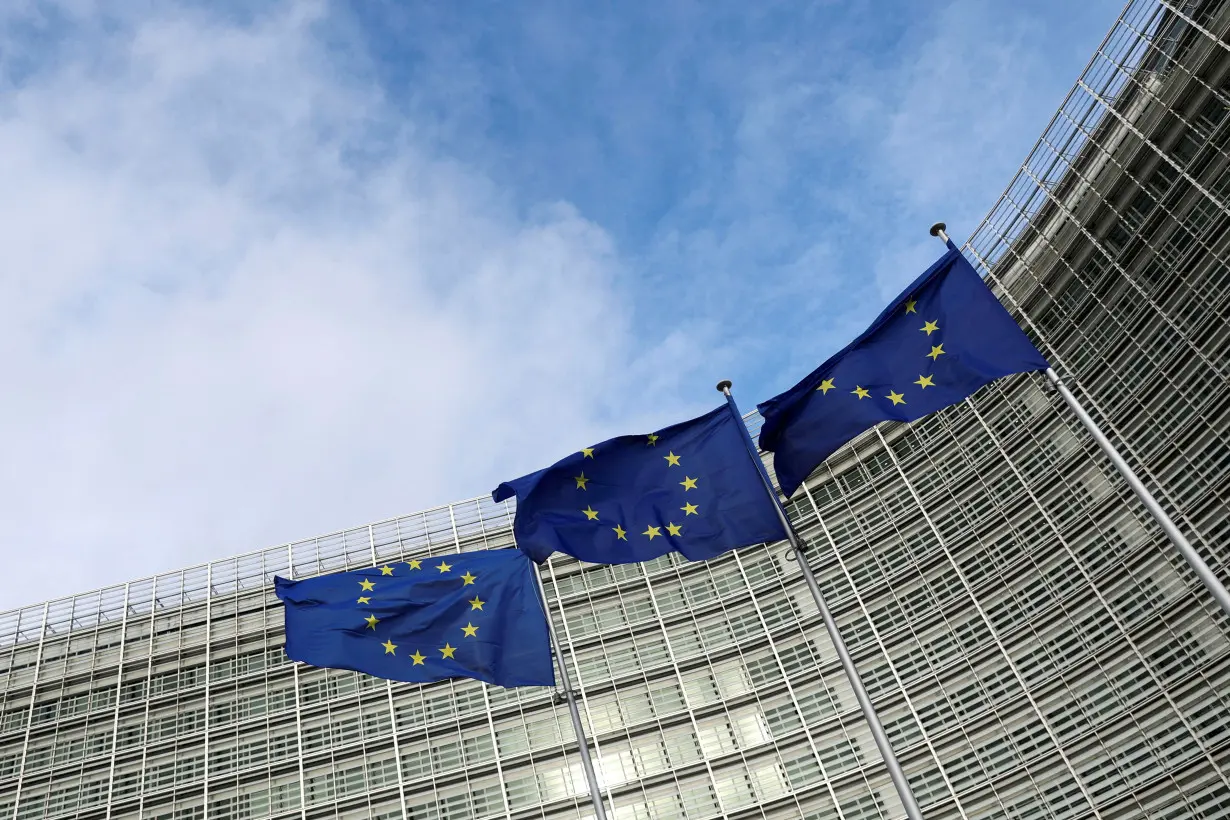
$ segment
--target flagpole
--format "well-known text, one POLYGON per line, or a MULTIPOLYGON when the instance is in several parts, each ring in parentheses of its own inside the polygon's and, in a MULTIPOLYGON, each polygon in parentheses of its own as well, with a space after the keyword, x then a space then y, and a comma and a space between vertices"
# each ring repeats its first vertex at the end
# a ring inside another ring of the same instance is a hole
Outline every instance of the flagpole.
POLYGON ((826 604, 798 537, 789 520, 756 447, 753 442, 731 393, 732 381, 722 380, 716 387, 722 393, 743 434, 749 455, 758 468, 766 491, 772 499, 779 519, 782 524, 803 576, 821 616, 861 710, 883 759, 907 815, 912 820, 923 820, 923 816, 904 772, 892 749, 882 725, 841 635, 836 622, 826 604))
MULTIPOLYGON (((1157 523, 1218 604, 1225 614, 1230 615, 1230 593, 1180 530, 1076 398, 1051 367, 1045 370, 1046 377, 1089 433, 1157 523)), ((938 237, 947 244, 949 240, 944 222, 938 222, 930 228, 931 235, 938 237)))
POLYGON ((565 697, 577 739, 582 763, 595 813, 596 820, 607 820, 605 808, 589 749, 587 736, 585 734, 576 700, 550 612, 539 566, 535 563, 535 576, 547 623, 550 638, 565 697))

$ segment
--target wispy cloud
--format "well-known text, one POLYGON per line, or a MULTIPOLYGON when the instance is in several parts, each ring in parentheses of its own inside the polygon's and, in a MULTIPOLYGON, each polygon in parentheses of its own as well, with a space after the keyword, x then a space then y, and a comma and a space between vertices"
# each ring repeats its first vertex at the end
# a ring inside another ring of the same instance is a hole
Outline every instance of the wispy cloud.
MULTIPOLYGON (((549 201, 524 211, 487 177, 417 143, 414 123, 398 116, 378 83, 340 63, 327 42, 340 30, 323 6, 293 4, 243 23, 184 8, 160 17, 99 19, 92 8, 9 22, 7 37, 38 35, 60 41, 59 58, 7 81, 0 116, 0 221, 0 336, 5 464, 0 500, 5 558, 0 600, 10 606, 481 493, 501 479, 594 438, 629 390, 629 364, 645 352, 629 333, 631 306, 616 281, 625 274, 608 234, 566 203, 549 201)), ((681 409, 668 395, 655 425, 681 409)))
POLYGON ((599 437, 665 424, 715 405, 714 380, 732 376, 745 408, 788 384, 837 348, 940 249, 924 229, 941 217, 962 237, 998 192, 1114 15, 1109 0, 1080 4, 866 4, 627 3, 586 9, 545 1, 511 7, 432 4, 285 2, 262 8, 24 0, 0 7, 0 370, 6 389, 0 420, 6 433, 0 512, 6 522, 0 607, 96 586, 465 497, 599 437))
POLYGON ((868 322, 888 296, 939 255, 939 246, 925 231, 934 219, 946 219, 959 238, 972 229, 1038 134, 1119 9, 1113 0, 1074 5, 1057 0, 1010 4, 965 0, 925 5, 904 2, 844 3, 627 2, 577 15, 561 4, 545 0, 526 9, 408 8, 372 14, 365 24, 375 42, 395 42, 422 29, 441 33, 389 75, 413 90, 403 102, 410 111, 438 111, 448 146, 522 196, 565 197, 612 234, 636 279, 634 329, 645 337, 670 327, 691 337, 699 364, 680 383, 697 394, 719 376, 733 376, 746 405, 787 384, 868 322))
POLYGON ((760 395, 783 388, 861 330, 886 301, 937 257, 942 249, 926 230, 934 220, 946 219, 958 240, 971 230, 1010 177, 1113 18, 1118 5, 1108 0, 1074 9, 1063 3, 1004 4, 958 0, 942 5, 871 4, 813 9, 727 57, 743 69, 729 85, 738 115, 731 151, 719 155, 696 189, 705 195, 686 200, 692 212, 676 211, 660 223, 654 265, 680 282, 679 271, 693 269, 697 278, 723 270, 725 286, 706 312, 725 309, 736 352, 725 365, 760 395), (715 214, 722 229, 718 240, 712 227, 715 214))

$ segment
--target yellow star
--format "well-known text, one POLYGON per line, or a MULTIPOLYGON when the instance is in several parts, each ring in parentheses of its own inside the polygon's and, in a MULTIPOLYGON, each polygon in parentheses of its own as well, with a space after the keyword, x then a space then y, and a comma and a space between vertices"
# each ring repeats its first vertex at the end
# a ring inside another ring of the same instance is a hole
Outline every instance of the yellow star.
POLYGON ((697 488, 697 479, 685 476, 685 480, 679 483, 685 488, 685 492, 688 490, 697 488))
POLYGON ((627 540, 626 536, 626 532, 621 526, 617 525, 613 529, 617 537, 617 540, 627 540))
POLYGON ((680 466, 680 457, 676 455, 671 451, 668 456, 664 457, 668 462, 668 466, 680 466))
POLYGON ((677 536, 681 535, 682 527, 681 525, 676 525, 671 523, 666 526, 668 534, 673 536, 677 536))
POLYGON ((476 633, 479 627, 474 626, 472 623, 467 623, 466 627, 462 627, 462 631, 466 637, 476 637, 476 633))
POLYGON ((451 570, 451 565, 443 561, 436 567, 441 573, 445 573, 451 570))
POLYGON ((368 616, 365 620, 369 628, 374 630, 377 623, 380 620, 373 615, 372 616, 368 616))
POLYGON ((594 448, 583 448, 582 450, 583 458, 594 458, 594 448))
POLYGON ((919 379, 914 382, 914 384, 918 385, 923 389, 930 386, 935 386, 931 375, 920 375, 919 379))
POLYGON ((587 520, 598 520, 598 511, 592 510, 592 507, 587 505, 586 509, 581 511, 586 515, 587 520))
POLYGON ((891 400, 894 406, 900 404, 904 404, 906 403, 903 397, 903 394, 897 393, 890 390, 890 393, 885 397, 891 400))
POLYGON ((648 536, 649 540, 652 541, 654 537, 661 536, 660 527, 649 526, 646 531, 641 534, 648 536))
POLYGON ((425 657, 417 651, 411 656, 410 656, 413 661, 413 665, 424 665, 425 657))
POLYGON ((945 353, 942 343, 939 345, 931 347, 931 352, 926 356, 934 361, 941 355, 945 353))
POLYGON ((936 321, 927 321, 924 325, 920 330, 926 332, 929 337, 933 332, 939 329, 936 321))
POLYGON ((382 575, 391 576, 393 575, 393 568, 386 565, 381 568, 382 575))
POLYGON ((474 576, 467 571, 462 577, 463 581, 463 585, 469 585, 473 584, 476 579, 476 576, 474 576))
POLYGON ((382 645, 384 646, 386 654, 395 654, 394 649, 395 651, 396 646, 390 640, 386 640, 382 645))
POLYGON ((365 591, 372 591, 374 587, 374 582, 366 579, 360 581, 361 588, 365 591))
POLYGON ((371 599, 367 596, 362 596, 358 598, 357 603, 364 604, 369 604, 371 599))
POLYGON ((589 480, 582 472, 579 476, 575 477, 576 485, 578 489, 586 490, 586 484, 589 480))
POLYGON ((411 569, 421 569, 421 561, 418 559, 413 559, 407 562, 411 569))
POLYGON ((905 313, 916 313, 916 300, 910 300, 905 303, 905 313))
POLYGON ((698 514, 698 505, 688 503, 684 505, 686 506, 679 508, 685 512, 685 518, 687 514, 688 515, 694 515, 698 514))
POLYGON ((454 658, 455 648, 446 642, 446 646, 440 649, 442 653, 442 658, 446 659, 450 658, 454 658))
POLYGON ((648 434, 647 439, 647 446, 656 446, 659 436, 655 434, 648 434))
POLYGON ((482 610, 483 606, 485 602, 481 601, 476 595, 476 598, 468 602, 471 606, 472 610, 482 610))
POLYGON ((861 386, 856 386, 855 390, 850 392, 854 395, 856 395, 859 400, 869 397, 869 391, 861 386))
POLYGON ((829 378, 822 381, 820 385, 816 389, 822 392, 825 396, 829 390, 835 387, 833 379, 829 378))

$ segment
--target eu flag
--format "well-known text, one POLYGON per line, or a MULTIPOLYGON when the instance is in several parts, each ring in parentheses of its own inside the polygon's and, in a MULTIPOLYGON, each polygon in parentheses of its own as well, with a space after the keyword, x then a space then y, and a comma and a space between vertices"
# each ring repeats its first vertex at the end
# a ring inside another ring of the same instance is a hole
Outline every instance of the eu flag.
POLYGON ((1047 362, 951 241, 947 252, 893 301, 859 337, 789 390, 757 406, 764 419, 759 441, 761 448, 775 453, 774 466, 783 493, 789 497, 817 466, 848 440, 885 420, 912 421, 964 399, 986 384, 1010 374, 1047 369, 1047 362))
POLYGON ((455 554, 390 563, 383 566, 292 581, 275 577, 276 594, 285 604, 286 656, 319 667, 349 669, 392 680, 422 683, 457 677, 473 678, 506 687, 555 685, 546 617, 538 596, 533 564, 515 548, 455 554))
POLYGON ((705 560, 735 548, 787 537, 757 467, 751 460, 741 421, 723 406, 703 416, 648 434, 617 437, 585 448, 544 469, 498 486, 492 495, 497 502, 515 496, 517 500, 514 531, 518 547, 539 563, 558 550, 591 563, 615 564, 648 561, 675 550, 691 560, 705 560))

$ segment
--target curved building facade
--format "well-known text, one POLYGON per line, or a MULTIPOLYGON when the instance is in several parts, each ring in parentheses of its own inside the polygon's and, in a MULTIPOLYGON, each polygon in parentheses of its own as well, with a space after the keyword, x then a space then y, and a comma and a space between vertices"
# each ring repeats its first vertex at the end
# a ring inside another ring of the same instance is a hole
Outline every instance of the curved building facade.
MULTIPOLYGON (((1209 818, 1230 816, 1230 619, 1222 614, 1073 417, 1034 373, 1000 381, 966 402, 913 425, 884 426, 851 443, 822 466, 788 506, 840 628, 927 818, 1209 818)), ((270 590, 274 574, 302 576, 430 555, 511 545, 511 508, 479 499, 0 615, 0 818, 124 818, 237 820, 256 817, 433 820, 593 817, 566 709, 549 689, 501 690, 466 680, 417 687, 288 663, 280 648, 282 612, 270 590)), ((1230 572, 1230 3, 1140 0, 1129 4, 1014 180, 971 238, 965 250, 1222 579, 1230 572)), ((786 546, 775 543, 694 565, 668 557, 643 566, 593 567, 555 558, 548 566, 547 591, 613 818, 893 819, 905 815, 796 565, 786 546)))

